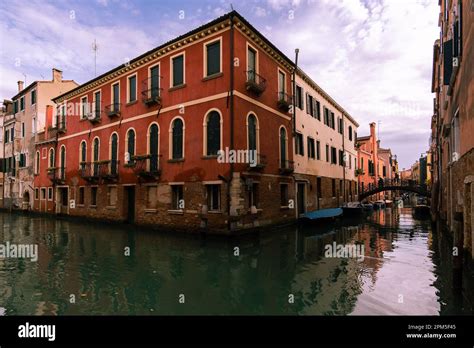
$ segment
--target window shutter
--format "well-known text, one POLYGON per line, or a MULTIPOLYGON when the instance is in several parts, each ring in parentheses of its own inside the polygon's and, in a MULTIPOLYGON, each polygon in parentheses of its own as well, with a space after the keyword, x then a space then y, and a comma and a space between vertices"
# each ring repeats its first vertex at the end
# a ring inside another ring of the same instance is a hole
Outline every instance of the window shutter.
POLYGON ((449 85, 450 80, 452 72, 452 63, 453 57, 452 53, 453 49, 453 45, 452 40, 447 40, 443 45, 444 55, 443 70, 444 68, 443 83, 445 85, 449 85))
POLYGON ((459 21, 456 21, 453 26, 453 38, 454 36, 453 43, 453 57, 458 57, 459 55, 459 21))

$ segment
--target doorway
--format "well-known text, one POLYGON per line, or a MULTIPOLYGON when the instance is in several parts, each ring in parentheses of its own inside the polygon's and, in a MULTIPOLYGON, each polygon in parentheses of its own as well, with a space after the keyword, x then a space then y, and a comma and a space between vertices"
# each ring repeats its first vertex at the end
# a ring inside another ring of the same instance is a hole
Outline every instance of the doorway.
POLYGON ((305 213, 306 211, 306 204, 305 195, 305 188, 306 184, 302 183, 298 183, 297 186, 297 208, 298 216, 305 213))
POLYGON ((131 224, 135 222, 135 186, 125 186, 124 189, 124 207, 123 207, 125 219, 126 222, 131 224))
POLYGON ((59 214, 67 214, 68 212, 68 205, 69 201, 68 196, 68 188, 66 187, 60 187, 62 188, 58 188, 59 196, 59 200, 60 204, 59 205, 59 214))

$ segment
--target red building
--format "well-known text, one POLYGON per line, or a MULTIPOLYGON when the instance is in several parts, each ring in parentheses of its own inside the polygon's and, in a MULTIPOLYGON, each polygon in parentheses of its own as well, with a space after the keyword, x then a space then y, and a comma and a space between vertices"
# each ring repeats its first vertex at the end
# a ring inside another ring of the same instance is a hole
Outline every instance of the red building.
POLYGON ((203 228, 226 231, 283 222, 295 218, 289 201, 294 198, 294 185, 292 175, 292 123, 289 109, 293 63, 244 19, 234 11, 150 51, 54 99, 58 109, 53 129, 57 136, 46 134, 37 147, 38 174, 34 186, 39 188, 39 196, 35 196, 35 210, 42 210, 41 195, 43 184, 47 194, 53 189, 54 212, 71 215, 192 229, 203 228), (56 156, 45 165, 45 148, 54 146, 56 156), (219 150, 226 150, 224 158, 219 150))
POLYGON ((377 187, 380 175, 379 171, 378 142, 376 134, 375 123, 370 123, 370 135, 357 138, 358 155, 359 167, 357 171, 358 175, 359 192, 363 192, 377 187))

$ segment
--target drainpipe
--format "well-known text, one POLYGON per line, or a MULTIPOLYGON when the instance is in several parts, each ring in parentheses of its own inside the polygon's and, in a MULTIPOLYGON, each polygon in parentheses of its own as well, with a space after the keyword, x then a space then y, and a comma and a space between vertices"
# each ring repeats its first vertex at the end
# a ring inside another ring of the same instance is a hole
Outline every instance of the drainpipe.
MULTIPOLYGON (((346 169, 346 161, 343 161, 343 203, 345 202, 346 198, 346 175, 345 173, 346 169)), ((345 152, 345 148, 344 129, 344 124, 345 126, 344 117, 344 113, 342 113, 342 138, 343 156, 343 160, 344 158, 346 153, 345 152)))
MULTIPOLYGON (((230 119, 230 149, 233 150, 234 148, 234 100, 233 96, 234 84, 234 24, 234 14, 232 11, 230 15, 230 33, 229 31, 230 39, 230 53, 229 62, 230 74, 229 97, 230 119)), ((231 214, 231 186, 233 178, 234 170, 234 163, 230 163, 230 178, 227 184, 228 215, 229 216, 228 223, 228 229, 230 232, 231 226, 230 218, 231 214)))
POLYGON ((295 63, 293 73, 293 104, 293 133, 293 137, 297 136, 296 135, 296 72, 298 68, 298 60, 299 50, 297 47, 295 50, 295 63))

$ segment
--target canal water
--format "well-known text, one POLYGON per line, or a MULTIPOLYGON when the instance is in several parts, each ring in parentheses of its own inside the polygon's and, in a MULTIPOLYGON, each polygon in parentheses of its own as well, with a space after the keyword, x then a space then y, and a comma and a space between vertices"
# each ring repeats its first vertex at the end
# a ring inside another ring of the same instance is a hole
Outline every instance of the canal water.
POLYGON ((357 221, 347 221, 303 228, 291 227, 262 231, 257 235, 229 238, 207 237, 146 231, 124 225, 111 225, 5 213, 0 213, 0 244, 38 244, 38 261, 12 258, 0 259, 0 315, 129 315, 246 314, 323 315, 425 315, 473 314, 473 275, 467 270, 453 270, 452 249, 449 238, 434 230, 429 220, 415 219, 410 208, 377 211, 357 221), (356 245, 364 255, 341 257, 327 254, 328 246, 356 245))

